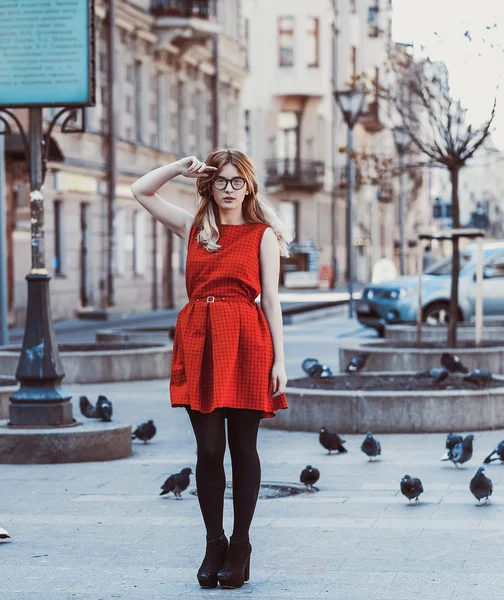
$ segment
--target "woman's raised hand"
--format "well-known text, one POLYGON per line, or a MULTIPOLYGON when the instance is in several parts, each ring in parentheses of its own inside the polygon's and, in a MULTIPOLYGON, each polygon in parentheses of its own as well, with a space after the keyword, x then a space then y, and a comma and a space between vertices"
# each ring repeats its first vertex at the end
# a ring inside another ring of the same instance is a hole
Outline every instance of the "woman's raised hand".
POLYGON ((202 162, 195 156, 188 156, 178 161, 180 175, 190 178, 194 178, 209 177, 215 173, 218 169, 215 167, 206 165, 206 163, 202 162))

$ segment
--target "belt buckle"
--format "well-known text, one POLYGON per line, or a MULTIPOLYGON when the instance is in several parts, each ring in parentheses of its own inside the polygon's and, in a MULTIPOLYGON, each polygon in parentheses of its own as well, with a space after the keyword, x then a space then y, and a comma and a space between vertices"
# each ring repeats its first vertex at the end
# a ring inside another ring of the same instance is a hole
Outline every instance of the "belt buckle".
POLYGON ((209 302, 215 302, 215 296, 207 296, 206 300, 207 304, 209 302))

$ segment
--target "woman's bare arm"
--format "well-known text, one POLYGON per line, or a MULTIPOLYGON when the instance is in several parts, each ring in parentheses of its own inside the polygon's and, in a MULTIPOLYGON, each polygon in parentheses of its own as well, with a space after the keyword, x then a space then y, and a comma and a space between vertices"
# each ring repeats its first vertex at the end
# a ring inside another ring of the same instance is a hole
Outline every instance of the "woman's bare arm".
POLYGON ((260 251, 261 293, 261 306, 268 321, 272 337, 274 356, 274 364, 272 372, 273 396, 277 396, 285 391, 287 380, 284 362, 283 335, 283 321, 278 289, 280 265, 280 251, 277 238, 272 228, 267 228, 264 233, 261 244, 260 251))
POLYGON ((136 200, 156 219, 178 236, 185 240, 195 217, 188 211, 164 200, 157 192, 163 185, 178 175, 194 178, 208 175, 213 168, 206 165, 193 156, 189 156, 151 171, 132 184, 131 191, 136 200))

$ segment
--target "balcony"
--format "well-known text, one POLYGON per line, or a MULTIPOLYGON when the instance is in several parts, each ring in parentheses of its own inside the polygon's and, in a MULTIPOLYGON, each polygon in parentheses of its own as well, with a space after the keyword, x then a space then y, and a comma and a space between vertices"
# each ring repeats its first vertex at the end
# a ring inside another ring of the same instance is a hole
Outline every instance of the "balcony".
POLYGON ((183 52, 195 44, 201 44, 221 30, 216 19, 216 0, 151 0, 151 13, 156 19, 155 29, 159 36, 159 45, 163 46, 168 43, 173 45, 182 46, 183 52))
POLYGON ((322 189, 324 181, 324 164, 322 161, 275 158, 266 160, 266 170, 267 174, 265 186, 281 186, 291 189, 303 189, 307 191, 314 191, 322 189))

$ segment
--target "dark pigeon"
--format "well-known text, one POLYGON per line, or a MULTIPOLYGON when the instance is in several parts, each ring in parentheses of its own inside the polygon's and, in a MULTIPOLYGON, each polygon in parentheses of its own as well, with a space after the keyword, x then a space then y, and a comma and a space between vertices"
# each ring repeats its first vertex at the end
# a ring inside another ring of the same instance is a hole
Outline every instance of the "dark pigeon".
POLYGON ((156 428, 154 424, 153 420, 148 420, 148 421, 138 426, 132 434, 132 439, 138 439, 146 443, 153 438, 156 433, 156 428))
POLYGON ((160 495, 164 495, 173 492, 177 499, 181 499, 181 493, 186 490, 190 483, 190 478, 189 476, 193 473, 191 468, 184 468, 177 474, 173 474, 168 477, 161 487, 162 493, 161 491, 160 495))
POLYGON ((464 381, 476 386, 478 389, 483 389, 493 381, 492 373, 488 370, 475 369, 463 377, 464 381))
POLYGON ((441 366, 446 369, 451 373, 468 373, 468 368, 464 366, 460 359, 457 355, 453 355, 449 353, 443 353, 441 357, 441 366))
POLYGON ((370 353, 366 353, 356 356, 352 356, 345 369, 346 373, 352 374, 361 372, 365 365, 368 357, 370 353))
POLYGON ((504 462, 504 440, 500 442, 499 442, 498 446, 487 456, 483 462, 486 464, 488 464, 494 461, 501 460, 499 461, 504 462), (496 456, 494 458, 494 455, 498 455, 496 456))
POLYGON ((459 464, 463 464, 468 461, 472 458, 473 450, 473 444, 474 434, 468 434, 461 443, 455 444, 453 448, 448 450, 447 457, 444 457, 440 460, 450 460, 458 467, 459 464))
POLYGON ((319 470, 315 468, 308 464, 305 469, 303 469, 300 475, 300 482, 307 486, 307 492, 313 492, 312 487, 318 480, 320 476, 319 470))
POLYGON ((361 450, 371 459, 376 457, 381 454, 381 447, 380 443, 374 438, 371 432, 368 432, 366 435, 364 440, 361 446, 361 450))
POLYGON ((451 432, 446 437, 445 445, 447 452, 441 457, 440 461, 446 460, 450 460, 449 453, 454 447, 457 444, 462 444, 463 440, 463 436, 462 435, 451 432))
POLYGON ((325 427, 322 427, 319 434, 319 442, 331 455, 331 451, 336 451, 339 453, 346 453, 347 449, 342 445, 347 440, 343 440, 337 433, 332 433, 328 431, 325 427))
POLYGON ((408 498, 410 506, 412 500, 418 501, 420 494, 424 492, 422 482, 417 478, 413 478, 409 475, 404 475, 400 483, 400 487, 402 494, 408 498))
POLYGON ((86 396, 80 396, 80 409, 82 414, 87 418, 97 418, 96 410, 89 400, 86 396))
POLYGON ((487 505, 489 501, 489 498, 493 491, 493 486, 492 482, 484 473, 485 469, 484 467, 480 467, 475 475, 470 482, 470 490, 475 497, 478 501, 478 505, 480 505, 480 500, 485 499, 487 505))
POLYGON ((303 361, 302 365, 302 369, 312 378, 317 378, 332 377, 333 373, 327 365, 319 363, 318 359, 312 358, 308 358, 303 361))
POLYGON ((11 539, 11 537, 6 530, 1 527, 0 528, 0 540, 6 540, 11 539))
POLYGON ((113 409, 111 401, 103 395, 99 395, 96 406, 96 413, 99 419, 106 422, 110 422, 112 419, 113 409))

